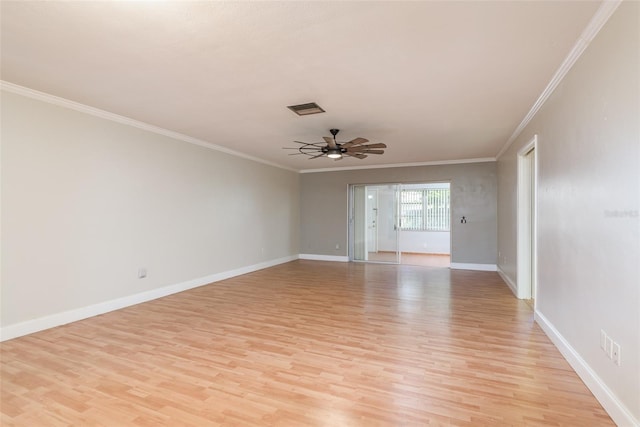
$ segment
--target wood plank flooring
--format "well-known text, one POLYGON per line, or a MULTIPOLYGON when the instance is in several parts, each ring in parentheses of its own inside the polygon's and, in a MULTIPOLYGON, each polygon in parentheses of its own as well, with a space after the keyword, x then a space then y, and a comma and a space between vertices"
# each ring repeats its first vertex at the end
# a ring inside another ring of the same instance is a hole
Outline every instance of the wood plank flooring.
MULTIPOLYGON (((444 254, 425 254, 406 252, 402 252, 400 265, 414 265, 434 267, 450 267, 450 255, 444 254)), ((368 260, 374 262, 388 262, 395 263, 397 258, 396 253, 392 252, 381 251, 377 252, 368 252, 368 260)))
POLYGON ((425 426, 608 426, 614 423, 533 320, 531 308, 515 299, 496 273, 396 265, 296 261, 17 339, 1 343, 1 425, 6 426, 216 426, 425 426))

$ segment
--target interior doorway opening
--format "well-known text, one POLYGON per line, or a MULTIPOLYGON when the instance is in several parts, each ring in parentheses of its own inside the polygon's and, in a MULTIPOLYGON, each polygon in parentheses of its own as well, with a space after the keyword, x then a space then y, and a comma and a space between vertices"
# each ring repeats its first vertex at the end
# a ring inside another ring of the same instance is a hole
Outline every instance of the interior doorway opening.
POLYGON ((451 259, 451 235, 450 182, 426 182, 425 183, 352 185, 350 193, 350 259, 354 261, 416 265, 435 267, 449 267, 451 259))

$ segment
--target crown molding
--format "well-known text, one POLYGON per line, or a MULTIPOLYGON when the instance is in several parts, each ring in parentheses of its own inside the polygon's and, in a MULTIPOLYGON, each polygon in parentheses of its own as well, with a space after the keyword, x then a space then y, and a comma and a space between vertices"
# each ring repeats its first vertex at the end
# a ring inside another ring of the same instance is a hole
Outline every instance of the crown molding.
POLYGON ((186 135, 119 115, 60 97, 25 87, 12 83, 6 81, 0 80, 0 89, 6 91, 48 103, 77 111, 107 120, 126 125, 206 148, 234 156, 274 167, 291 171, 298 172, 297 170, 240 152, 186 135))
POLYGON ((592 18, 585 28, 569 53, 560 66, 548 84, 519 125, 498 153, 496 159, 500 158, 514 142, 548 99, 589 45, 623 0, 604 0, 592 18))
POLYGON ((406 163, 388 164, 378 165, 360 166, 344 167, 330 168, 308 169, 300 170, 299 173, 312 173, 329 172, 355 170, 392 168, 398 168, 422 166, 452 165, 455 164, 479 163, 486 162, 495 162, 497 158, 491 157, 487 158, 478 158, 440 161, 406 163))
POLYGON ((313 169, 300 170, 288 167, 243 153, 199 139, 113 113, 60 97, 5 81, 0 79, 0 90, 17 94, 51 104, 74 110, 100 118, 140 129, 213 150, 278 168, 299 173, 326 172, 348 170, 371 169, 401 167, 424 166, 484 162, 496 161, 494 158, 464 159, 460 160, 394 164, 313 169))

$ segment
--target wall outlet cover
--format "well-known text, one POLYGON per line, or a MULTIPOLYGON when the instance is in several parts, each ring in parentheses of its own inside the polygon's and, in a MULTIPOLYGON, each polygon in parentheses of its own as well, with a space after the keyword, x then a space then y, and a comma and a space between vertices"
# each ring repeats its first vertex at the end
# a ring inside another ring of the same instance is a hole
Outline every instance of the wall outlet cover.
POLYGON ((621 354, 620 356, 621 349, 619 344, 615 342, 613 343, 612 358, 616 365, 620 366, 621 364, 621 354))
POLYGON ((607 336, 606 338, 605 347, 605 352, 610 359, 612 358, 613 348, 613 342, 611 338, 607 336))

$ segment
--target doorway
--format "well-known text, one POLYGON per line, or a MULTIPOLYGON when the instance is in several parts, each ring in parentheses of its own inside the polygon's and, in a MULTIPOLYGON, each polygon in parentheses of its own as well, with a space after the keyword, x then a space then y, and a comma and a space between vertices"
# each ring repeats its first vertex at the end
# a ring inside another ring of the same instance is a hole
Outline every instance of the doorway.
POLYGON ((450 209, 450 182, 438 182, 437 183, 350 185, 350 228, 349 232, 350 250, 350 259, 354 261, 416 265, 435 267, 449 267, 451 254, 450 209))
POLYGON ((387 184, 385 185, 352 185, 350 193, 350 259, 354 261, 362 261, 400 263, 399 240, 397 225, 397 204, 398 184, 387 184))
POLYGON ((517 294, 518 298, 528 300, 534 309, 537 289, 537 279, 536 274, 537 268, 536 245, 536 213, 537 165, 536 156, 537 134, 529 143, 518 152, 518 185, 517 202, 518 206, 517 213, 517 294))

